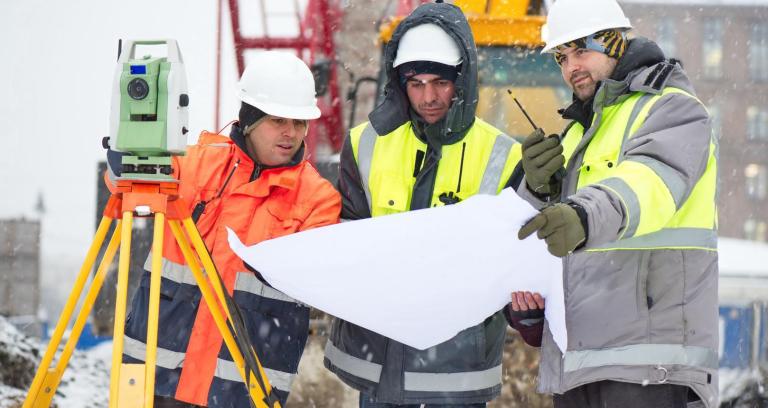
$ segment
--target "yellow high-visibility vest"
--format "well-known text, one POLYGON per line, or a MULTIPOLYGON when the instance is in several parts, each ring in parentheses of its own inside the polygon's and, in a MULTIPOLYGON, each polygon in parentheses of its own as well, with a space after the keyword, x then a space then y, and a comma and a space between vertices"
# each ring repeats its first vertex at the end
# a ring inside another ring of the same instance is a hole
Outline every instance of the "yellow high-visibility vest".
MULTIPOLYGON (((709 155, 706 169, 689 195, 685 196, 685 185, 673 169, 653 159, 644 160, 638 157, 624 158, 623 147, 644 122, 651 108, 661 97, 674 93, 683 94, 700 102, 696 97, 680 89, 667 87, 658 95, 639 92, 633 93, 625 101, 604 108, 599 126, 586 148, 581 163, 577 163, 578 179, 577 189, 590 185, 597 185, 613 192, 619 197, 627 213, 625 227, 618 240, 590 250, 644 249, 665 248, 716 249, 717 211, 716 205, 717 143, 715 136, 710 137, 709 155)), ((567 132, 563 140, 565 158, 569 161, 585 134, 582 124, 574 123, 567 132)))
MULTIPOLYGON (((408 211, 410 207, 412 193, 418 171, 417 163, 423 161, 428 146, 417 138, 409 121, 387 135, 378 135, 369 123, 362 124, 349 131, 352 147, 371 211, 372 217, 408 211)), ((521 157, 520 144, 497 129, 477 117, 474 123, 463 139, 453 144, 443 146, 431 199, 431 207, 445 205, 439 198, 444 194, 450 194, 462 200, 475 194, 497 194, 505 185, 521 157)))

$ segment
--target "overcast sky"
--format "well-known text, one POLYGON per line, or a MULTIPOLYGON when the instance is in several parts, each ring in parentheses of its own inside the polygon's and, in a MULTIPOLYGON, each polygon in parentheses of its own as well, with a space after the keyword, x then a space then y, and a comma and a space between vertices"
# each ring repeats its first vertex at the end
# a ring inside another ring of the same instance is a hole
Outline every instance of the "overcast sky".
MULTIPOLYGON (((100 141, 109 131, 110 102, 118 39, 174 38, 178 41, 185 62, 190 96, 190 127, 194 140, 201 130, 214 130, 214 110, 216 47, 216 0, 113 1, 85 0, 54 1, 32 0, 3 0, 0 6, 0 41, 3 58, 0 75, 3 85, 0 101, 0 124, 2 143, 0 150, 0 219, 24 217, 36 218, 35 205, 38 193, 42 193, 46 209, 42 219, 43 285, 66 283, 66 293, 91 241, 94 230, 97 161, 105 156, 100 141)), ((223 77, 221 113, 223 123, 236 117, 238 104, 234 91, 236 79, 230 27, 224 24, 223 77)), ((243 22, 244 32, 261 31, 258 14, 250 7, 252 17, 243 22)), ((293 2, 272 1, 269 7, 280 8, 293 2)))

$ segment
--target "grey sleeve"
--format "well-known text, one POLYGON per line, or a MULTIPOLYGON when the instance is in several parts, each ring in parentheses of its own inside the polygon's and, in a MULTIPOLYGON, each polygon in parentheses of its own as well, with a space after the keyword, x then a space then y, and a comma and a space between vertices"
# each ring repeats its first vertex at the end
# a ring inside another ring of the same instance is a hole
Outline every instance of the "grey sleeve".
MULTIPOLYGON (((711 127, 709 115, 699 101, 684 94, 673 93, 661 97, 650 110, 644 123, 623 146, 623 161, 634 161, 642 164, 653 170, 665 184, 677 209, 681 207, 706 169, 711 139, 711 127)), ((638 197, 644 189, 630 185, 620 177, 621 161, 617 169, 618 175, 578 190, 570 199, 583 207, 588 215, 589 239, 586 246, 591 247, 616 240, 620 237, 627 238, 634 236, 633 228, 637 227, 640 211, 639 203, 646 197, 638 197), (622 192, 624 204, 614 191, 622 192), (634 218, 628 218, 627 214, 634 214, 634 218)))
POLYGON ((371 217, 370 209, 361 178, 357 163, 355 159, 349 134, 348 134, 344 142, 340 156, 339 171, 339 176, 337 188, 341 195, 342 201, 341 220, 353 220, 367 218, 371 217))

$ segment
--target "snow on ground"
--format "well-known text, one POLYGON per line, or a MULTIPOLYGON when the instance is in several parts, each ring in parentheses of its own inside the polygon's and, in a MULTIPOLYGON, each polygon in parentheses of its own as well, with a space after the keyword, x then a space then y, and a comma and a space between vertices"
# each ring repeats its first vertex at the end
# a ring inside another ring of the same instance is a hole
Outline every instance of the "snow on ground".
POLYGON ((730 401, 736 399, 744 394, 745 390, 754 384, 759 384, 763 382, 759 371, 754 370, 734 369, 721 368, 719 371, 719 379, 720 397, 721 401, 730 401))
MULTIPOLYGON (((19 332, 15 327, 2 317, 0 317, 0 408, 20 407, 47 345, 36 339, 30 338, 19 332)), ((104 350, 98 347, 93 353, 75 351, 70 360, 53 401, 56 407, 77 408, 99 408, 107 405, 109 390, 109 359, 103 360, 104 350)))

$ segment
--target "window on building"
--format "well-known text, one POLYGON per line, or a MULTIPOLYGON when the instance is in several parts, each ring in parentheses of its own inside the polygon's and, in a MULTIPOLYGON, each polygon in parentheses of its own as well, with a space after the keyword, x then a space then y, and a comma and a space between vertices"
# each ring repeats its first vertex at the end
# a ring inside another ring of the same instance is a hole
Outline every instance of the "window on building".
POLYGON ((723 23, 721 19, 713 18, 704 19, 703 26, 703 41, 702 45, 703 65, 703 75, 709 78, 718 78, 722 77, 723 43, 723 23))
POLYGON ((749 106, 746 111, 747 117, 747 138, 750 140, 768 140, 768 109, 755 106, 749 106))
POLYGON ((756 200, 764 200, 768 191, 768 169, 765 165, 761 165, 752 163, 747 165, 744 170, 744 173, 746 181, 746 191, 749 198, 756 200))
POLYGON ((676 37, 676 33, 675 22, 672 17, 664 17, 659 20, 657 28, 656 42, 662 50, 667 58, 676 57, 676 45, 675 41, 676 37))
POLYGON ((752 26, 749 47, 749 68, 751 80, 760 81, 768 81, 768 23, 764 22, 757 22, 752 26))
POLYGON ((765 242, 768 237, 768 223, 761 221, 757 221, 750 218, 745 221, 744 226, 744 235, 745 239, 757 241, 765 242))

